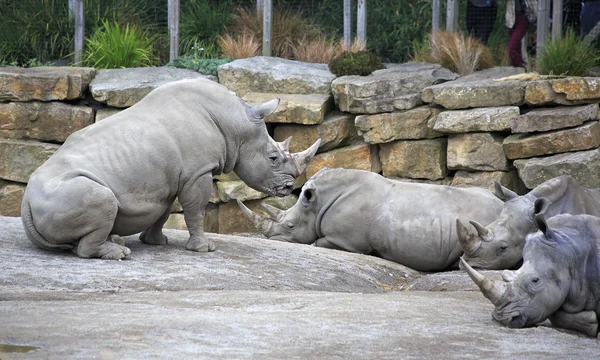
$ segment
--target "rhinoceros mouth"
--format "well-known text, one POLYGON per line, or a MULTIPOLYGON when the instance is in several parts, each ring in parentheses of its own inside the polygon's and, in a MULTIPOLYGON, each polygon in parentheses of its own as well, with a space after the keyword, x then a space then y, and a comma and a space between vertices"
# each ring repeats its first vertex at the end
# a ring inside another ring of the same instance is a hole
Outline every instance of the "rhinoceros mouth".
POLYGON ((275 188, 272 195, 281 196, 286 196, 290 194, 293 190, 294 181, 289 181, 285 183, 276 187, 275 188))
POLYGON ((520 312, 514 311, 507 314, 497 312, 493 312, 492 317, 497 321, 506 326, 510 328, 524 328, 527 324, 527 317, 520 312))

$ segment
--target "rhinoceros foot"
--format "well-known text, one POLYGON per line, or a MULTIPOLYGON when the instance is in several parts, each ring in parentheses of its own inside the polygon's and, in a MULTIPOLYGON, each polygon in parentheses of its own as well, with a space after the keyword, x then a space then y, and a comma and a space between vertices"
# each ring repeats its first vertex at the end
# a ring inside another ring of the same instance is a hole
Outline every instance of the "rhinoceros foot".
POLYGON ((168 242, 168 237, 163 234, 162 233, 162 232, 154 234, 146 230, 147 231, 143 231, 140 235, 139 238, 143 243, 151 245, 166 245, 168 242))
POLYGON ((215 244, 211 241, 204 237, 200 237, 198 236, 196 237, 191 237, 188 241, 186 245, 186 249, 193 251, 202 252, 211 252, 215 250, 215 244))
POLYGON ((110 235, 108 241, 109 241, 122 246, 125 246, 125 241, 119 236, 115 234, 111 234, 113 235, 110 235))
POLYGON ((131 250, 126 247, 113 242, 106 242, 107 248, 107 252, 99 258, 101 259, 112 260, 119 260, 125 258, 131 254, 131 250))

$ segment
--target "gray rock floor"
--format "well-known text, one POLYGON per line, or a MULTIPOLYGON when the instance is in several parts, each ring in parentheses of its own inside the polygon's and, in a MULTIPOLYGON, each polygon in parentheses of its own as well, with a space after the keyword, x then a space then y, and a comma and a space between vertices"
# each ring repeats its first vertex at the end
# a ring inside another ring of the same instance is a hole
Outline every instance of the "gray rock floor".
POLYGON ((247 358, 290 359, 381 359, 390 358, 491 359, 524 358, 591 359, 600 355, 600 341, 570 332, 556 330, 544 324, 535 328, 516 330, 503 327, 491 320, 492 305, 479 294, 462 271, 426 275, 374 257, 260 239, 210 234, 218 246, 217 251, 207 254, 192 253, 184 249, 187 233, 167 230, 170 241, 166 246, 145 246, 131 236, 125 240, 132 249, 132 259, 123 261, 85 260, 68 253, 56 254, 39 250, 25 238, 19 218, 0 217, 0 359, 222 359, 247 358))

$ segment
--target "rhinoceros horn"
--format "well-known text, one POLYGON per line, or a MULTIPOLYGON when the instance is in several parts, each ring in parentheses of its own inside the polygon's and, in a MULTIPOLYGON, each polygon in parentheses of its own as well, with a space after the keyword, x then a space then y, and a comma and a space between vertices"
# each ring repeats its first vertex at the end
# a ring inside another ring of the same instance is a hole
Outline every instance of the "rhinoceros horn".
POLYGON ((267 211, 267 212, 275 221, 280 222, 284 216, 285 215, 285 211, 277 208, 266 203, 262 203, 263 208, 267 211))
POLYGON ((270 219, 268 217, 262 216, 253 212, 244 205, 240 200, 236 200, 238 205, 246 216, 253 224, 258 230, 266 236, 271 228, 274 222, 270 219))
POLYGON ((298 173, 298 175, 302 174, 306 168, 308 164, 316 153, 321 143, 321 139, 318 139, 314 144, 307 149, 301 152, 292 154, 293 159, 298 173))
POLYGON ((492 236, 491 231, 476 221, 474 220, 469 220, 470 224, 474 226, 480 238, 484 241, 488 242, 492 240, 492 236))
POLYGON ((469 228, 460 221, 460 219, 457 219, 456 222, 458 239, 461 246, 463 250, 467 255, 471 255, 481 246, 482 242, 475 234, 471 232, 469 228))
POLYGON ((279 149, 283 151, 284 152, 289 152, 289 148, 292 137, 288 137, 287 139, 282 142, 278 142, 276 143, 279 149))
POLYGON ((506 290, 506 283, 492 280, 487 278, 479 273, 475 270, 461 257, 460 260, 462 266, 466 271, 470 277, 480 289, 485 297, 489 299, 495 306, 498 306, 506 290))

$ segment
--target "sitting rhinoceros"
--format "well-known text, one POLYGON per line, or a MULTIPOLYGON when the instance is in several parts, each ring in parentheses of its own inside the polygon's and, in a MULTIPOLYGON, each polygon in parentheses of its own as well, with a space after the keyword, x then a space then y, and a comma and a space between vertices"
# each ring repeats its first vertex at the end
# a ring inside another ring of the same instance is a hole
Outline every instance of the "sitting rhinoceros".
POLYGON ((457 188, 445 186, 396 181, 368 171, 341 169, 323 169, 310 178, 303 187, 297 203, 285 212, 269 206, 264 206, 273 219, 253 213, 238 201, 241 208, 258 229, 271 239, 307 244, 365 254, 373 254, 415 269, 425 271, 436 271, 446 269, 456 264, 462 252, 456 233, 456 218, 475 218, 484 223, 491 222, 502 210, 502 202, 489 191, 479 188, 457 188))
POLYGON ((588 214, 600 217, 600 189, 589 189, 581 187, 574 179, 568 176, 562 176, 545 181, 524 196, 520 196, 496 182, 495 187, 496 196, 506 201, 503 210, 497 219, 487 226, 471 221, 477 232, 474 232, 462 223, 458 224, 460 243, 465 253, 464 260, 473 267, 488 269, 512 269, 517 267, 522 259, 522 252, 527 234, 537 231, 534 222, 534 217, 538 214, 543 214, 548 218, 561 213, 575 214, 588 214))
POLYGON ((535 216, 534 224, 540 231, 527 236, 523 252, 524 264, 516 271, 504 270, 503 281, 496 281, 485 277, 472 268, 461 257, 461 263, 471 278, 495 307, 491 317, 510 328, 520 328, 534 325, 548 318, 555 327, 575 330, 593 337, 598 335, 598 321, 600 314, 600 257, 598 253, 598 243, 600 239, 600 218, 588 215, 560 214, 548 219, 547 224, 543 214, 535 216))
POLYGON ((304 169, 318 148, 320 141, 301 153, 289 155, 289 139, 279 144, 269 137, 263 118, 276 110, 279 100, 275 99, 252 108, 222 85, 209 80, 198 79, 173 82, 157 88, 132 107, 72 134, 54 155, 33 173, 27 186, 22 203, 22 218, 27 237, 39 247, 48 250, 71 250, 83 258, 120 259, 130 254, 130 249, 124 246, 119 236, 141 232, 140 240, 149 244, 165 244, 167 240, 161 229, 169 215, 172 204, 177 197, 183 208, 185 220, 190 236, 185 248, 195 251, 213 251, 215 246, 203 234, 203 218, 212 188, 212 175, 233 171, 251 187, 271 195, 282 196, 291 193, 294 180, 304 169))

